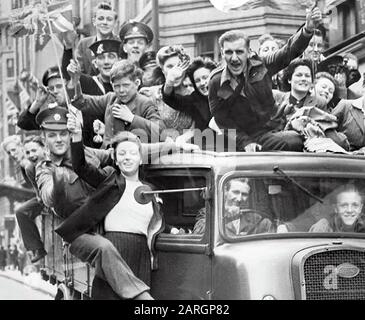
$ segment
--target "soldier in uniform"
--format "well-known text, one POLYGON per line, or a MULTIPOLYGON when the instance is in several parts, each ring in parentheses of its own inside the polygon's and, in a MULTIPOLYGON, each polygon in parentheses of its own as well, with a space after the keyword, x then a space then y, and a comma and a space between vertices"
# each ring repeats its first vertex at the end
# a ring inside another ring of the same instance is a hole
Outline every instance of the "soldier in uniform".
MULTIPOLYGON (((48 108, 49 104, 53 103, 60 107, 67 109, 67 106, 65 94, 66 80, 62 78, 58 67, 54 66, 46 70, 43 76, 42 81, 43 86, 39 86, 35 101, 25 110, 20 115, 18 121, 17 126, 26 131, 40 130, 39 124, 36 121, 37 114, 43 110, 48 108)), ((85 145, 93 147, 93 136, 90 132, 84 131, 82 136, 85 140, 85 145)), ((70 89, 66 91, 69 97, 74 96, 74 89, 70 89)), ((83 115, 85 119, 85 123, 87 123, 87 116, 83 115)))
POLYGON ((274 53, 268 55, 262 59, 250 51, 249 38, 241 31, 237 30, 229 31, 222 35, 219 41, 222 55, 226 63, 223 67, 217 69, 211 76, 209 86, 209 105, 216 124, 219 129, 223 129, 226 137, 230 140, 234 140, 238 151, 254 152, 264 150, 301 150, 302 144, 301 138, 284 132, 273 132, 277 125, 271 118, 275 112, 275 103, 272 91, 272 76, 287 66, 294 59, 303 53, 313 35, 315 27, 321 20, 321 12, 316 6, 307 16, 307 20, 305 26, 289 39, 285 46, 274 53), (233 129, 237 132, 232 135, 232 130, 228 129, 233 129))
MULTIPOLYGON (((79 70, 80 79, 79 80, 81 87, 83 93, 90 95, 103 95, 114 90, 113 89, 110 80, 110 72, 114 64, 120 59, 119 54, 119 50, 121 43, 119 40, 101 40, 92 44, 89 48, 93 53, 95 57, 94 63, 99 73, 97 76, 91 76, 82 72, 81 67, 78 63, 69 57, 63 61, 63 69, 66 65, 67 72, 69 69, 72 74, 75 70, 79 70)), ((68 88, 73 87, 69 85, 68 88)))
POLYGON ((140 22, 133 21, 129 21, 122 26, 119 34, 120 38, 123 43, 123 51, 124 55, 123 57, 138 65, 141 57, 147 50, 154 37, 152 30, 145 24, 140 22))
MULTIPOLYGON (((76 61, 72 60, 70 55, 67 59, 65 53, 63 59, 63 69, 67 63, 67 71, 70 75, 75 74, 79 75, 79 79, 75 79, 69 82, 68 88, 72 88, 79 83, 81 90, 84 94, 95 96, 101 96, 113 91, 113 90, 110 80, 110 71, 115 63, 120 60, 119 54, 119 50, 121 43, 119 40, 103 40, 93 43, 90 47, 90 49, 93 53, 95 57, 95 64, 100 72, 97 76, 92 76, 82 73, 80 65, 76 61)), ((83 137, 85 145, 94 148, 100 148, 102 141, 98 141, 94 139, 94 124, 97 119, 98 124, 104 121, 104 116, 96 117, 88 113, 83 113, 83 117, 84 121, 83 126, 83 137)))
POLYGON ((28 131, 39 130, 39 126, 35 120, 37 115, 41 108, 45 106, 49 103, 53 103, 54 101, 58 105, 62 107, 66 107, 66 99, 64 91, 64 87, 65 83, 61 76, 58 66, 54 66, 46 70, 43 75, 42 82, 43 86, 40 85, 38 88, 36 98, 34 102, 25 110, 20 114, 17 125, 22 129, 28 131))
MULTIPOLYGON (((67 110, 59 107, 52 107, 44 110, 38 114, 37 120, 42 130, 42 134, 50 154, 50 158, 40 163, 36 169, 36 179, 41 197, 46 206, 52 207, 57 215, 64 219, 68 219, 76 209, 82 205, 93 190, 93 188, 79 178, 73 170, 70 158, 70 134, 67 128, 67 110)), ((80 236, 70 244, 70 252, 83 261, 95 266, 97 279, 104 279, 121 299, 152 299, 148 293, 149 287, 136 277, 110 241, 91 231, 80 236)), ((86 161, 100 168, 108 164, 100 160, 100 154, 104 152, 105 159, 110 159, 108 151, 100 150, 85 149, 86 161), (99 154, 98 158, 95 152, 99 154)))

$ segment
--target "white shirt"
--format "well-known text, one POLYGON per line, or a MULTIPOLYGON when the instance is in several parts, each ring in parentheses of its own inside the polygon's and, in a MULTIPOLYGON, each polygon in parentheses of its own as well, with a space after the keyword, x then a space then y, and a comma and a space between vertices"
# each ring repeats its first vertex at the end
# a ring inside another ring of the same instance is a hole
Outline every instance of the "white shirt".
POLYGON ((126 189, 121 199, 107 215, 105 219, 105 232, 122 232, 139 234, 143 234, 147 236, 148 227, 153 215, 153 206, 151 202, 145 205, 137 203, 134 197, 135 190, 143 184, 139 181, 126 180, 126 189))

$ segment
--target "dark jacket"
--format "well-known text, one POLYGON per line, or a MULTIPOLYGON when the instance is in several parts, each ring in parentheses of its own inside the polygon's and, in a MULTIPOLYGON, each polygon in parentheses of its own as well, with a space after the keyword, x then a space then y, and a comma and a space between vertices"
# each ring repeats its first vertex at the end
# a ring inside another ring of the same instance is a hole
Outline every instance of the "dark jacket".
MULTIPOLYGON (((71 160, 67 155, 59 165, 57 165, 49 160, 45 160, 37 165, 36 170, 36 180, 40 196, 44 204, 48 207, 52 207, 58 216, 65 219, 69 217, 73 211, 80 207, 83 204, 94 189, 79 177, 73 170, 71 160)), ((111 164, 111 153, 105 150, 99 150, 88 148, 86 148, 86 160, 97 167, 104 167, 111 164)))
POLYGON ((229 73, 228 67, 222 67, 215 70, 212 74, 209 85, 209 103, 212 115, 221 129, 237 129, 237 142, 242 148, 255 141, 261 135, 276 127, 276 124, 269 121, 275 112, 275 103, 272 91, 272 76, 289 65, 292 60, 301 55, 309 43, 312 36, 304 34, 303 28, 290 38, 285 46, 276 52, 266 57, 263 61, 256 55, 248 58, 247 65, 247 72, 244 78, 243 94, 242 92, 233 103, 227 103, 228 99, 233 95, 234 91, 229 81, 222 81, 224 73, 229 73))
POLYGON ((338 120, 338 131, 345 134, 347 137, 351 147, 351 150, 356 150, 361 148, 365 146, 365 127, 364 120, 365 102, 365 98, 361 98, 356 100, 344 100, 340 101, 336 108, 333 110, 332 114, 336 116, 338 120))
MULTIPOLYGON (((78 143, 72 143, 72 162, 74 170, 83 180, 96 189, 85 204, 78 209, 55 230, 65 241, 70 243, 78 237, 91 230, 100 223, 122 198, 126 185, 125 178, 115 168, 109 167, 101 170, 85 161, 85 156, 82 142, 78 143)), ((163 231, 165 227, 164 222, 159 207, 155 199, 153 203, 154 214, 150 222, 148 229, 147 241, 153 257, 153 245, 157 235, 163 231)))
POLYGON ((209 106, 208 97, 205 97, 196 91, 186 96, 182 96, 177 94, 173 91, 169 96, 164 93, 164 88, 162 88, 163 97, 163 101, 172 108, 190 115, 195 122, 195 127, 200 130, 203 131, 209 127, 209 123, 212 117, 209 106))
MULTIPOLYGON (((80 78, 80 83, 82 91, 84 94, 100 96, 112 91, 114 91, 110 82, 103 82, 99 74, 93 76, 86 73, 81 73, 80 78)), ((62 71, 66 80, 70 80, 67 70, 68 65, 69 65, 72 58, 72 49, 65 49, 63 54, 62 63, 62 71)))

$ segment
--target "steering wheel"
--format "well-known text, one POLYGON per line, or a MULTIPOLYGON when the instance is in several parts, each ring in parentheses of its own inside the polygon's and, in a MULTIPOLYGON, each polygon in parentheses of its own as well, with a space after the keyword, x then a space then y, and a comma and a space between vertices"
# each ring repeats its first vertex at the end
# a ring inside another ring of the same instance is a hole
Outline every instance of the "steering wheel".
POLYGON ((253 234, 254 231, 261 222, 265 219, 272 221, 272 217, 271 217, 265 212, 260 210, 254 209, 241 209, 239 213, 235 215, 229 217, 225 217, 225 223, 240 219, 245 215, 248 213, 253 213, 258 215, 262 218, 253 224, 253 226, 245 233, 248 235, 253 234))
POLYGON ((272 216, 271 218, 266 212, 260 210, 247 208, 249 209, 240 209, 239 213, 231 216, 224 216, 225 222, 235 221, 234 220, 240 219, 240 218, 248 213, 252 213, 260 215, 262 217, 267 218, 270 220, 272 220, 272 216))

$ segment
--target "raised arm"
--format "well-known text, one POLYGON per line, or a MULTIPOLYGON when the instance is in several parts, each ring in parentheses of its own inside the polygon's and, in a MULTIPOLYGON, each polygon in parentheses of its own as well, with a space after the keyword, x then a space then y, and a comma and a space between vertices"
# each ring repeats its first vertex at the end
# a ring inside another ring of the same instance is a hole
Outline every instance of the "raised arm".
POLYGON ((177 94, 173 91, 169 94, 165 93, 164 87, 163 86, 162 93, 163 101, 172 108, 179 111, 186 113, 194 117, 196 113, 196 108, 194 105, 194 97, 190 95, 182 96, 177 94))
POLYGON ((322 15, 320 10, 318 7, 314 7, 307 15, 306 22, 303 28, 302 28, 288 40, 286 44, 282 48, 275 52, 265 57, 264 61, 268 70, 271 75, 275 74, 289 65, 291 61, 298 57, 304 52, 308 45, 313 35, 315 29, 322 19, 322 15))
POLYGON ((84 146, 82 142, 82 134, 81 125, 78 121, 75 116, 68 114, 68 121, 67 125, 68 129, 72 134, 71 152, 72 160, 72 165, 75 172, 79 177, 93 187, 96 188, 104 181, 107 176, 107 171, 98 168, 87 162, 85 156, 84 146))

